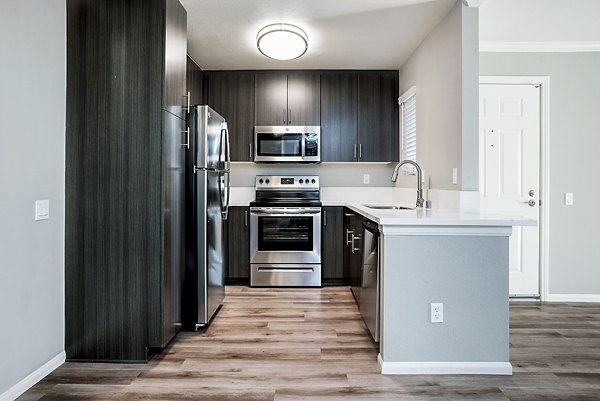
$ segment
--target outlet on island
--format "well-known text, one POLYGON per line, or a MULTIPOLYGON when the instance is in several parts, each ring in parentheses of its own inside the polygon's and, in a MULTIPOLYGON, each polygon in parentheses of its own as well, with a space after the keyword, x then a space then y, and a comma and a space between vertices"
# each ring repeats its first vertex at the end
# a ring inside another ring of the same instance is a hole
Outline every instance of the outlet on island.
POLYGON ((364 174, 363 177, 363 184, 370 184, 370 174, 364 174))
POLYGON ((431 303, 430 306, 430 322, 433 323, 443 323, 443 303, 431 303))

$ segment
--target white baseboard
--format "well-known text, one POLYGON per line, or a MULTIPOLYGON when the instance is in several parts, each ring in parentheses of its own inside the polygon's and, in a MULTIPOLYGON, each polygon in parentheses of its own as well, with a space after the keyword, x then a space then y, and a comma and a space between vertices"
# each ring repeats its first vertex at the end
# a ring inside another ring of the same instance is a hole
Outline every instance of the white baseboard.
POLYGON ((0 395, 0 401, 12 401, 24 393, 49 374, 65 362, 66 358, 66 352, 63 351, 57 355, 23 379, 6 391, 0 395))
POLYGON ((600 302, 600 294, 548 294, 545 301, 552 302, 600 302))
POLYGON ((508 362, 383 362, 381 354, 378 354, 378 362, 382 374, 411 375, 416 375, 420 374, 427 375, 450 375, 454 374, 485 375, 512 375, 512 365, 508 362))

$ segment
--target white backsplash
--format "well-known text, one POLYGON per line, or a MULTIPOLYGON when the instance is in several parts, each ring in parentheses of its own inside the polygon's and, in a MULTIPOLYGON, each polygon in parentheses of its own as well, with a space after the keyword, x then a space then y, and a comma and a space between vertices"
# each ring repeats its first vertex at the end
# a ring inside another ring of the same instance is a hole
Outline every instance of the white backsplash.
MULTIPOLYGON (((390 204, 414 207, 416 200, 416 188, 374 187, 321 187, 321 200, 324 206, 342 206, 348 202, 390 204)), ((479 193, 475 191, 459 191, 424 189, 424 198, 432 201, 432 209, 479 213, 479 193)), ((248 206, 249 202, 253 201, 255 196, 255 187, 231 187, 230 206, 248 206)))

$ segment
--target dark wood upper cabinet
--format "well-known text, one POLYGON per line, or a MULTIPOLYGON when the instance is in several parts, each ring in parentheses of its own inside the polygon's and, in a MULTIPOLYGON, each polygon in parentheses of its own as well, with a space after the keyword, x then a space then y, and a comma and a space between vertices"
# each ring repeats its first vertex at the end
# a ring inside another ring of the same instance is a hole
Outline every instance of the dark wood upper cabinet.
POLYGON ((237 282, 249 280, 250 268, 250 248, 249 207, 230 207, 227 222, 227 243, 228 249, 227 256, 228 260, 227 273, 226 277, 228 282, 237 282))
POLYGON ((291 70, 287 71, 216 71, 208 73, 208 104, 224 116, 228 122, 231 141, 231 155, 233 161, 253 161, 254 126, 278 126, 282 125, 321 126, 321 162, 396 162, 399 158, 398 71, 310 71, 291 70))
POLYGON ((357 116, 358 100, 357 74, 353 72, 335 72, 324 72, 321 76, 321 162, 350 162, 355 160, 355 146, 357 146, 358 124, 357 116))
POLYGON ((231 161, 253 161, 253 145, 255 94, 254 73, 247 71, 220 71, 218 72, 209 72, 209 87, 208 104, 226 119, 230 135, 231 161))
POLYGON ((266 126, 287 125, 287 75, 285 72, 279 73, 270 73, 256 73, 255 78, 255 125, 260 126, 266 126))
POLYGON ((186 81, 187 91, 190 95, 190 105, 207 104, 207 93, 208 87, 207 78, 207 74, 203 72, 197 64, 188 56, 187 60, 186 81))
POLYGON ((316 126, 320 125, 320 75, 318 72, 306 71, 295 71, 288 73, 288 91, 287 95, 288 103, 288 125, 299 126, 316 126))
POLYGON ((255 125, 320 125, 320 76, 318 72, 306 71, 292 71, 288 72, 257 72, 255 78, 255 125))
POLYGON ((398 90, 398 72, 363 72, 358 75, 358 161, 367 162, 393 162, 399 160, 399 135, 398 90))
POLYGON ((329 206, 322 208, 322 281, 325 283, 343 283, 344 275, 343 266, 344 244, 343 217, 343 206, 329 206))
POLYGON ((164 58, 165 62, 163 104, 163 109, 183 119, 186 119, 187 105, 192 99, 187 100, 186 81, 187 30, 187 15, 186 11, 178 0, 165 0, 165 35, 164 58))

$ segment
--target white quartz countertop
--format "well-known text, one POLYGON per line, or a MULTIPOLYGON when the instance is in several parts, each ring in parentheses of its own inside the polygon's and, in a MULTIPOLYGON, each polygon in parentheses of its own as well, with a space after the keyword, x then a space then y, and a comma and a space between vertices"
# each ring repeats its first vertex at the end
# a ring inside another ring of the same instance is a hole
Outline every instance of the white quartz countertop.
MULTIPOLYGON (((362 203, 346 203, 345 206, 364 216, 380 225, 388 226, 533 226, 537 225, 537 221, 521 216, 509 216, 493 214, 467 213, 458 211, 436 210, 422 208, 409 210, 372 209, 367 207, 362 203)), ((402 205, 405 206, 412 207, 412 205, 402 205)))

